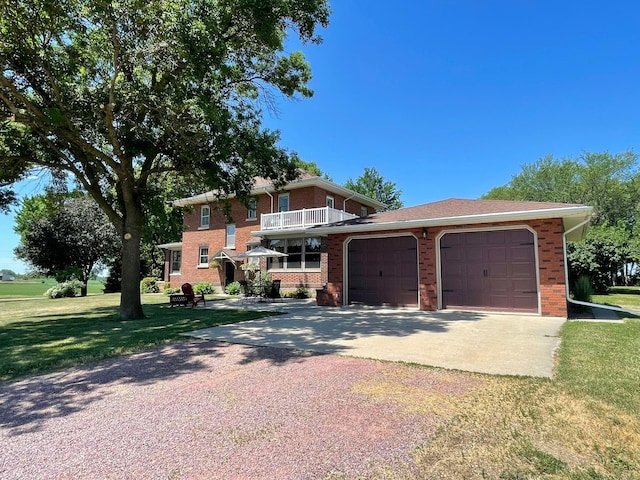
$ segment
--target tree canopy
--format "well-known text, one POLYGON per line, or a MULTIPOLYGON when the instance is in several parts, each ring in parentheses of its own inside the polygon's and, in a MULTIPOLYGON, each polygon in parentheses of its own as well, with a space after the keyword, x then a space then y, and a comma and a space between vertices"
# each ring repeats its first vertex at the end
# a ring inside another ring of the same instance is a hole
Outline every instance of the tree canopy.
POLYGON ((16 256, 30 264, 43 274, 55 276, 58 281, 64 281, 74 277, 83 282, 82 295, 86 295, 87 284, 95 267, 116 255, 120 241, 113 226, 93 200, 87 197, 75 197, 71 195, 56 208, 52 209, 46 201, 46 196, 42 195, 24 199, 22 208, 18 213, 18 231, 21 236, 20 244, 15 250, 16 256), (32 216, 35 207, 37 214, 32 216))
POLYGON ((145 204, 150 200, 152 178, 167 172, 175 172, 193 184, 225 194, 247 195, 254 177, 259 175, 281 184, 296 177, 296 169, 286 150, 278 146, 279 134, 261 126, 262 106, 275 104, 275 96, 310 97, 310 67, 301 51, 285 52, 286 36, 295 35, 303 44, 320 41, 315 29, 328 24, 329 8, 326 0, 176 0, 169 2, 162 0, 60 0, 55 2, 30 0, 4 0, 0 6, 0 181, 11 182, 36 165, 58 176, 70 175, 90 194, 112 222, 122 239, 122 289, 120 316, 126 319, 143 317, 139 291, 139 262, 145 204))
POLYGON ((403 207, 403 203, 400 198, 402 192, 396 188, 396 183, 385 179, 382 176, 375 168, 365 168, 363 174, 354 181, 350 178, 345 182, 344 187, 375 199, 387 205, 386 210, 391 210, 398 209, 403 207))
POLYGON ((631 150, 617 154, 604 153, 586 153, 577 159, 569 158, 555 159, 549 156, 522 167, 521 172, 513 176, 508 184, 492 189, 483 198, 573 203, 594 206, 595 216, 592 220, 592 226, 584 242, 571 242, 568 247, 568 257, 573 281, 580 275, 589 275, 595 288, 601 291, 620 280, 626 284, 637 271, 640 258, 640 228, 638 224, 640 212, 640 183, 639 156, 631 150))

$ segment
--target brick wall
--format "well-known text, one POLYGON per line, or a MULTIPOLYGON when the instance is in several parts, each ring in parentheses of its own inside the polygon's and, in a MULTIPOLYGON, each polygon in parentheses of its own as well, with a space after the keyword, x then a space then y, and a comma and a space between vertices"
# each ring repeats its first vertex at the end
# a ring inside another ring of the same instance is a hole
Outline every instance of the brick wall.
MULTIPOLYGON (((426 238, 423 238, 423 228, 362 233, 362 235, 387 235, 400 232, 413 234, 418 239, 419 257, 419 276, 420 310, 436 310, 438 305, 436 242, 436 237, 444 230, 528 225, 537 231, 541 311, 543 316, 567 317, 567 304, 565 296, 564 259, 562 238, 563 228, 561 219, 553 219, 525 222, 505 222, 426 228, 426 238)), ((340 233, 328 236, 328 260, 329 264, 327 292, 331 299, 330 303, 342 304, 344 298, 343 283, 344 242, 351 234, 340 233)))
MULTIPOLYGON (((185 230, 182 240, 182 263, 180 276, 167 275, 165 279, 174 283, 197 283, 201 281, 208 281, 220 287, 224 281, 224 270, 209 268, 198 268, 199 249, 202 245, 208 247, 210 257, 225 246, 225 237, 227 220, 222 210, 215 209, 216 203, 210 203, 210 227, 205 229, 199 229, 201 205, 195 206, 185 212, 184 217, 185 230)), ((247 209, 239 200, 230 199, 230 215, 236 226, 236 235, 235 252, 240 253, 246 251, 246 245, 251 237, 251 231, 260 230, 260 214, 272 213, 272 201, 274 212, 278 207, 278 193, 272 193, 273 200, 266 194, 256 196, 257 219, 247 219, 247 209)), ((294 289, 301 285, 310 289, 322 288, 327 282, 327 253, 321 253, 321 271, 298 272, 292 271, 273 272, 272 277, 282 280, 282 289, 294 289)), ((334 196, 335 208, 342 209, 345 198, 316 187, 307 187, 289 191, 289 209, 294 210, 326 206, 326 195, 334 196)), ((349 200, 347 204, 347 211, 360 215, 360 203, 349 200)), ((244 279, 244 272, 238 268, 235 273, 235 280, 244 279)), ((266 271, 266 261, 262 260, 262 269, 266 271)))

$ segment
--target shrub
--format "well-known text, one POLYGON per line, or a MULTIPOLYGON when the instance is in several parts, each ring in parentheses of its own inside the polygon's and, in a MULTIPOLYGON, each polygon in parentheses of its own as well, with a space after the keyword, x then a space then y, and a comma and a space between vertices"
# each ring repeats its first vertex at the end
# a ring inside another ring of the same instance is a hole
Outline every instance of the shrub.
POLYGON ((302 299, 311 298, 307 289, 301 286, 299 286, 296 290, 292 292, 287 295, 291 298, 298 299, 302 299))
POLYGON ((154 277, 146 277, 141 280, 140 285, 140 292, 144 294, 149 293, 159 293, 159 288, 157 284, 157 279, 154 277))
POLYGON ((194 293, 199 295, 206 294, 213 294, 215 290, 214 289, 213 285, 209 282, 199 282, 193 286, 194 293))
POLYGON ((77 295, 83 286, 82 282, 76 279, 72 279, 65 282, 59 283, 55 285, 46 291, 44 295, 51 299, 58 298, 73 297, 77 295))
POLYGON ((574 282, 573 289, 573 299, 577 301, 587 302, 591 302, 592 296, 594 292, 591 282, 590 278, 586 275, 582 275, 574 282))
POLYGON ((170 288, 170 287, 164 289, 164 293, 167 295, 176 294, 174 293, 178 293, 182 290, 179 288, 170 288))
POLYGON ((235 281, 227 285, 225 289, 225 293, 229 295, 239 295, 241 292, 241 286, 239 282, 235 281))

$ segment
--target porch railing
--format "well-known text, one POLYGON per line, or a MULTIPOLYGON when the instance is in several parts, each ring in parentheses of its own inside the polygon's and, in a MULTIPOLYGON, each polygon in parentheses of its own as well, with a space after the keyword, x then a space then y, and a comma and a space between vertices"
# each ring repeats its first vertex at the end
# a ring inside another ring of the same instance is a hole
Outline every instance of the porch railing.
POLYGON ((315 208, 298 210, 266 214, 261 214, 261 230, 279 230, 299 228, 304 228, 318 225, 322 225, 356 218, 359 216, 329 207, 321 207, 315 208))

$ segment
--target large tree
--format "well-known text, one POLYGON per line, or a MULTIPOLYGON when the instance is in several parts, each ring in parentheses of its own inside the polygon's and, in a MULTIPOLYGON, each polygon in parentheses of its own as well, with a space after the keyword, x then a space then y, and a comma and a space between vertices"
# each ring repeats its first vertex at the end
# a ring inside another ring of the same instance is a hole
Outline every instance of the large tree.
POLYGON ((583 242, 570 242, 568 248, 570 275, 573 281, 580 275, 590 276, 594 288, 601 291, 621 280, 624 284, 632 279, 640 254, 640 230, 638 226, 640 211, 640 177, 638 161, 639 157, 632 150, 617 154, 603 153, 586 153, 578 158, 555 159, 550 155, 530 164, 524 165, 519 173, 513 176, 508 184, 491 189, 483 198, 574 203, 590 205, 595 208, 595 216, 592 220, 592 226, 583 242))
POLYGON ((295 177, 295 168, 285 150, 278 146, 278 134, 261 127, 261 106, 274 104, 274 95, 309 97, 312 93, 307 84, 311 77, 310 66, 301 52, 285 53, 286 35, 295 34, 302 43, 317 42, 316 27, 328 25, 329 8, 326 0, 74 0, 4 0, 0 5, 0 179, 6 177, 2 172, 23 171, 35 165, 72 175, 104 211, 123 239, 121 317, 125 319, 141 318, 143 314, 139 292, 140 249, 144 220, 144 207, 150 195, 148 187, 154 176, 173 170, 192 182, 218 191, 221 196, 233 193, 241 196, 249 193, 253 176, 260 175, 281 184, 295 177))
POLYGON ((385 179, 382 176, 375 168, 365 168, 363 174, 354 181, 350 178, 345 182, 344 187, 375 199, 387 205, 386 210, 391 210, 398 209, 403 207, 403 203, 400 198, 402 192, 396 188, 396 183, 385 179))
POLYGON ((56 210, 46 210, 47 206, 43 200, 45 196, 37 196, 24 201, 22 210, 18 213, 18 217, 24 220, 20 231, 21 239, 19 246, 15 250, 16 256, 30 264, 43 274, 55 276, 59 281, 68 280, 70 276, 74 276, 84 284, 81 293, 84 297, 87 292, 87 283, 95 269, 100 263, 104 263, 116 254, 120 241, 113 225, 109 222, 104 213, 90 197, 67 198, 56 210), (41 215, 33 216, 24 214, 26 208, 30 215, 33 205, 43 205, 45 210, 39 209, 41 215))

